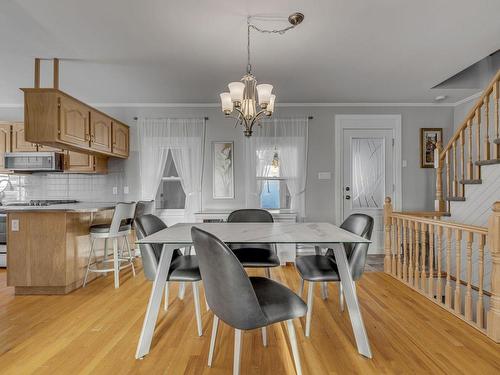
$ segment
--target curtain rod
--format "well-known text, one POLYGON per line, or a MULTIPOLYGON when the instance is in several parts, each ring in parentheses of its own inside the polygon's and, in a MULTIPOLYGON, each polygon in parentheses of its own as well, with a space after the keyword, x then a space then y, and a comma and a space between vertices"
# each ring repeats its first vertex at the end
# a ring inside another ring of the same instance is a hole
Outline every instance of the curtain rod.
MULTIPOLYGON (((209 120, 209 117, 203 117, 204 120, 207 121, 209 120)), ((138 119, 137 115, 136 117, 132 117, 134 118, 132 119, 137 121, 138 119)), ((164 118, 149 118, 152 119, 166 119, 164 118)))
MULTIPOLYGON (((309 120, 313 120, 314 118, 314 116, 308 116, 307 119, 309 120)), ((137 121, 138 119, 137 115, 136 117, 132 117, 134 118, 132 119, 137 121)), ((209 119, 209 117, 204 117, 204 120, 208 121, 209 119)))

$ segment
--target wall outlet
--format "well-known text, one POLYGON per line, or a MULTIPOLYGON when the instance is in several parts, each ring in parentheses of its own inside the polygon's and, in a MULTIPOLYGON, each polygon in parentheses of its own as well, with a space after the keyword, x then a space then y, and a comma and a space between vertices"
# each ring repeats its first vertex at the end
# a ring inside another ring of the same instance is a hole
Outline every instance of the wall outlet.
POLYGON ((124 186, 123 191, 124 189, 124 194, 129 194, 129 187, 128 186, 124 186))
POLYGON ((407 160, 402 160, 402 167, 405 168, 407 167, 407 160))
POLYGON ((12 220, 11 221, 11 230, 13 231, 17 231, 15 232, 19 231, 19 221, 18 219, 14 219, 12 220))
POLYGON ((115 185, 115 187, 113 187, 113 195, 117 195, 118 193, 118 189, 115 185))
POLYGON ((331 172, 319 172, 318 175, 318 179, 321 180, 331 180, 331 172))

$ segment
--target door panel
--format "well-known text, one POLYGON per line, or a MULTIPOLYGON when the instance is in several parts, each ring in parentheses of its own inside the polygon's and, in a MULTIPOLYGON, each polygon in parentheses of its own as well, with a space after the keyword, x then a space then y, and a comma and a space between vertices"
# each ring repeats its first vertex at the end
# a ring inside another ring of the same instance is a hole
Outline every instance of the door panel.
POLYGON ((94 172, 94 156, 86 154, 76 152, 72 151, 67 151, 66 154, 67 160, 65 163, 65 172, 94 172))
POLYGON ((13 124, 12 129, 12 152, 37 152, 37 145, 33 143, 29 142, 25 140, 24 124, 20 123, 16 123, 18 124, 13 124))
POLYGON ((128 157, 129 153, 129 128, 123 124, 113 122, 113 147, 112 152, 115 154, 128 157))
POLYGON ((98 113, 93 111, 91 114, 91 148, 97 150, 105 152, 112 152, 112 124, 111 119, 98 113))
POLYGON ((59 130, 60 132, 59 137, 61 141, 70 143, 76 145, 87 147, 90 145, 89 113, 87 108, 76 101, 65 97, 60 97, 60 107, 59 130))
POLYGON ((392 130, 370 130, 344 129, 343 134, 343 210, 344 219, 354 213, 363 213, 374 217, 374 228, 372 236, 372 243, 369 249, 369 253, 383 253, 383 207, 385 197, 393 195, 393 155, 392 130))
POLYGON ((4 153, 6 152, 10 152, 11 150, 11 125, 9 124, 0 124, 0 171, 5 171, 4 166, 4 153))

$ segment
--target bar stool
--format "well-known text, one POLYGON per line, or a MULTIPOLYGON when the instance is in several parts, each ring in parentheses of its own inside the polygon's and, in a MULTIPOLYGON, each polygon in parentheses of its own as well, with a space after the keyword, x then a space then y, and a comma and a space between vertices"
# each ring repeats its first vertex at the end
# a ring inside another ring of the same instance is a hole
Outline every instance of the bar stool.
POLYGON ((135 270, 131 253, 130 245, 128 239, 131 229, 131 223, 134 217, 136 203, 117 203, 112 219, 111 224, 105 224, 91 225, 90 230, 91 249, 89 256, 83 284, 85 288, 89 272, 103 273, 114 272, 114 284, 115 288, 119 288, 119 271, 127 267, 132 267, 132 271, 135 278, 135 270), (105 245, 105 254, 102 261, 98 261, 95 252, 95 241, 98 239, 104 239, 106 243, 107 239, 111 239, 113 243, 113 259, 107 259, 107 243, 105 245), (123 257, 123 249, 119 252, 118 245, 118 239, 123 237, 123 247, 127 246, 128 257, 123 257), (113 267, 109 268, 105 267, 107 263, 113 263, 113 267), (94 261, 92 264, 92 257, 94 257, 94 261))

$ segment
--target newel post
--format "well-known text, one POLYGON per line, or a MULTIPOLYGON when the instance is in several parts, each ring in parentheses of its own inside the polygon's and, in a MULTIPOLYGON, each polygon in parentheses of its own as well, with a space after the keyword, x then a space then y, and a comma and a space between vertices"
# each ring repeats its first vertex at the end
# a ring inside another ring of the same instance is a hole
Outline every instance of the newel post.
POLYGON ((500 342, 500 202, 497 201, 493 206, 493 212, 489 219, 488 232, 488 244, 492 259, 491 286, 491 292, 490 305, 487 318, 487 335, 493 340, 498 343, 500 342))
POLYGON ((384 254, 385 252, 384 261, 384 272, 391 273, 391 232, 392 214, 393 210, 391 201, 391 197, 386 197, 384 205, 384 254))
POLYGON ((443 165, 444 160, 440 158, 442 151, 442 142, 438 140, 436 147, 434 151, 434 160, 436 171, 436 192, 435 207, 435 211, 443 212, 446 211, 446 206, 443 194, 443 165))

